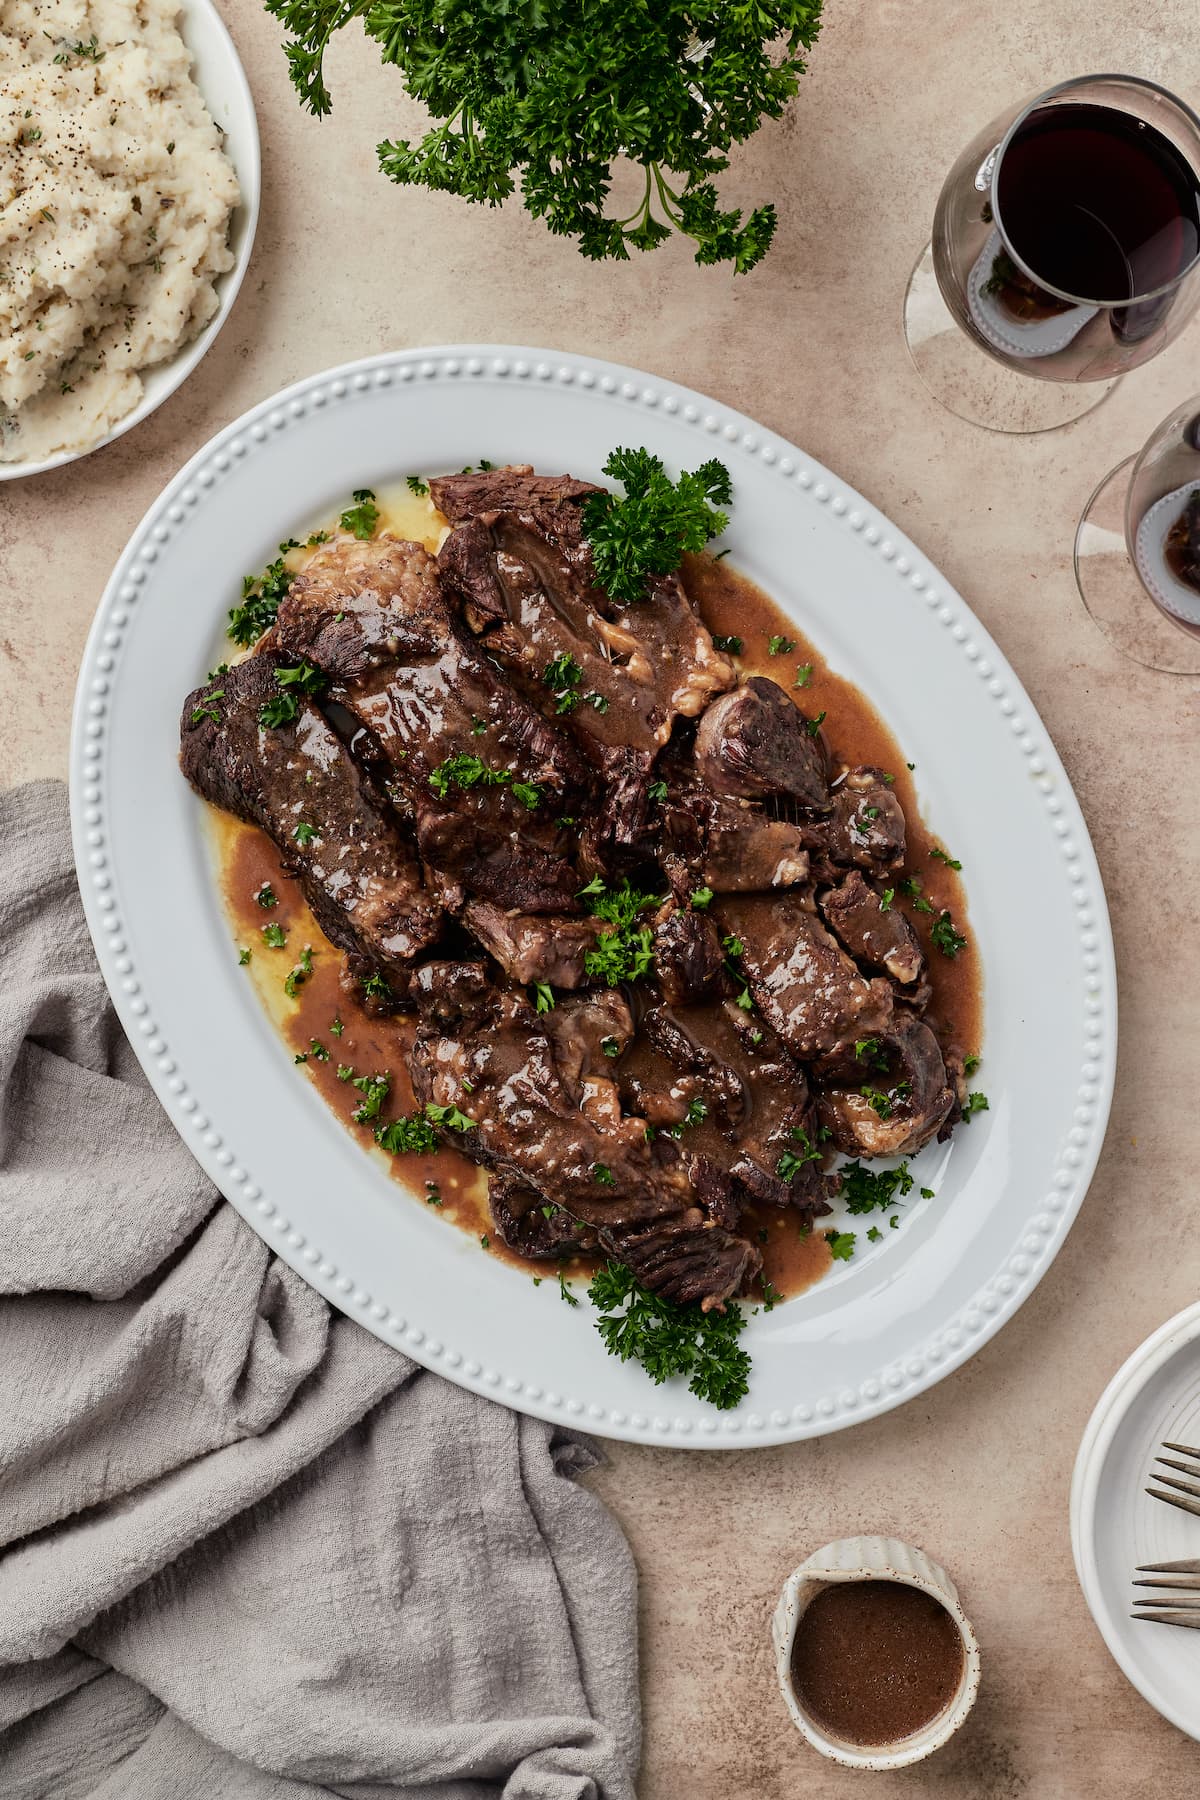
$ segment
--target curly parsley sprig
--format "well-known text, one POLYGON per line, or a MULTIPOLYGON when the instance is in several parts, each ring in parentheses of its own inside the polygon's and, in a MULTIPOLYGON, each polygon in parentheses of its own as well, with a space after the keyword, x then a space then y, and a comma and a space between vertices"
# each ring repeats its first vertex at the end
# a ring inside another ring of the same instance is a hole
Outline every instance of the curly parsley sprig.
POLYGON ((728 523, 728 514, 717 509, 732 503, 732 485, 727 468, 715 458, 672 482, 660 458, 643 449, 619 448, 611 452, 602 469, 605 475, 624 484, 623 499, 608 491, 591 495, 584 505, 583 520, 599 582, 611 598, 631 604, 646 597, 646 576, 667 574, 677 569, 684 552, 700 552, 709 540, 722 534, 728 523))
POLYGON ((593 1279, 586 1291, 601 1315, 595 1323, 609 1353, 624 1361, 637 1360, 657 1385, 675 1376, 687 1376, 690 1392, 720 1410, 730 1410, 746 1395, 752 1359, 737 1341, 747 1322, 742 1310, 732 1303, 723 1311, 702 1312, 699 1307, 681 1305, 662 1298, 642 1288, 626 1265, 610 1261, 593 1279))
POLYGON ((585 257, 627 260, 632 249, 649 251, 678 232, 693 239, 698 264, 731 263, 736 273, 752 269, 770 245, 776 226, 775 207, 723 208, 715 179, 728 167, 731 147, 748 139, 765 119, 779 118, 794 93, 820 24, 821 0, 757 0, 752 4, 692 4, 687 0, 607 0, 603 7, 583 8, 574 0, 474 0, 470 7, 439 0, 266 0, 267 9, 290 34, 284 50, 301 103, 319 117, 332 110, 323 57, 334 34, 358 18, 385 62, 399 68, 409 93, 427 106, 435 122, 420 140, 400 139, 378 145, 380 168, 393 181, 457 195, 473 203, 497 206, 520 187, 524 206, 556 235, 574 237, 585 257), (641 169, 642 182, 631 212, 616 217, 609 205, 615 162, 624 158, 641 169))

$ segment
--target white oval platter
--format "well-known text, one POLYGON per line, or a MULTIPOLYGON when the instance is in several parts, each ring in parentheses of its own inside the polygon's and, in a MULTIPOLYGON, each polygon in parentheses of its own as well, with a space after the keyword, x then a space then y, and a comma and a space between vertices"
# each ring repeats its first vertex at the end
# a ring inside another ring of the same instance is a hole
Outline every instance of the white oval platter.
POLYGON ((181 0, 179 30, 193 57, 192 75, 216 124, 225 135, 225 148, 238 176, 242 196, 230 222, 230 245, 234 258, 233 266, 215 281, 219 307, 210 322, 172 356, 142 372, 143 395, 137 405, 98 440, 82 449, 60 451, 37 461, 0 462, 0 481, 44 474, 100 450, 138 425, 175 393, 204 357, 230 314, 248 268, 256 233, 260 206, 261 172, 260 144, 253 95, 229 31, 212 0, 181 0))
POLYGON ((214 1181, 261 1235, 329 1299, 379 1335, 445 1376, 516 1407, 631 1440, 707 1447, 777 1443, 830 1432, 903 1403, 961 1364, 1011 1316, 1053 1259, 1082 1200, 1104 1136, 1116 1053, 1116 993, 1106 901, 1085 825, 1059 759, 1017 678, 962 600, 882 514, 801 450, 720 403, 644 373, 572 354, 507 346, 466 346, 396 352, 313 376, 263 404, 216 436, 166 488, 124 550, 98 609, 78 683, 71 756, 72 824, 86 913, 119 1014, 168 1113, 214 1181), (718 1414, 676 1383, 661 1387, 605 1354, 585 1300, 576 1308, 491 1257, 392 1182, 312 1092, 239 971, 196 800, 175 765, 180 701, 217 657, 226 609, 292 530, 335 509, 353 489, 488 459, 597 478, 609 450, 645 444, 677 471, 719 454, 731 470, 736 500, 726 542, 734 559, 876 704, 913 763, 925 818, 963 864, 973 930, 985 970, 984 1086, 991 1107, 913 1167, 935 1198, 906 1207, 903 1226, 860 1250, 806 1294, 751 1319, 744 1340, 755 1361, 751 1393, 734 1411, 718 1414))

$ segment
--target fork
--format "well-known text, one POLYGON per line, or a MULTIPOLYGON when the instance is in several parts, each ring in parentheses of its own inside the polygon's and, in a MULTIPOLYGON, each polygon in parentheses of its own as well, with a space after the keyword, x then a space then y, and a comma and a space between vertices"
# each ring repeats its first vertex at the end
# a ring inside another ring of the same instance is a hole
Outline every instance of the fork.
MULTIPOLYGON (((1139 1566, 1135 1574, 1156 1579, 1135 1580, 1134 1587, 1160 1590, 1150 1594, 1135 1596, 1134 1604, 1141 1609, 1132 1616, 1156 1622, 1200 1629, 1200 1558, 1139 1566)), ((1162 1449, 1176 1454, 1155 1456, 1155 1462, 1190 1479, 1178 1479, 1157 1469, 1152 1471, 1150 1479, 1159 1485, 1145 1489, 1151 1497, 1200 1517, 1200 1449, 1172 1441, 1163 1441, 1162 1449)))

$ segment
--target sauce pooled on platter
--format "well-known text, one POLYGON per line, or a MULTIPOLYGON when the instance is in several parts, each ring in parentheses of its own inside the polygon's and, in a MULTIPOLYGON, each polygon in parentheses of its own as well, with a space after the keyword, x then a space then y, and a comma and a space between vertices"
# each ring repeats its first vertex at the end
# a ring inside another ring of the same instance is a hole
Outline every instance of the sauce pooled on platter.
MULTIPOLYGON (((213 816, 227 904, 246 971, 306 1075, 371 1155, 435 1214, 455 1224, 488 1252, 555 1286, 559 1268, 503 1243, 490 1214, 487 1176, 449 1142, 432 1149, 384 1151, 374 1139, 379 1121, 418 1108, 408 1069, 417 1022, 404 1013, 383 1017, 363 1002, 360 987, 345 979, 341 953, 325 935, 297 880, 284 871, 277 848, 264 831, 224 811, 213 816), (390 1079, 384 1114, 362 1085, 378 1072, 390 1079)), ((905 879, 885 888, 886 901, 925 936, 943 909, 966 934, 960 952, 927 956, 927 1015, 943 1041, 977 1052, 981 1037, 979 966, 956 862, 926 830, 918 812, 913 778, 901 747, 859 690, 832 670, 763 591, 720 560, 686 557, 681 572, 685 593, 720 651, 732 654, 741 680, 764 676, 809 708, 840 763, 883 769, 908 823, 905 879)), ((790 1296, 810 1285, 830 1267, 833 1254, 823 1229, 814 1230, 789 1209, 751 1199, 742 1208, 740 1230, 762 1261, 762 1282, 749 1289, 752 1297, 790 1296)), ((428 496, 416 497, 402 486, 378 492, 379 528, 435 551, 446 536, 446 521, 428 496)), ((640 1039, 613 1068, 623 1081, 622 1103, 633 1105, 636 1087, 673 1103, 674 1090, 640 1039)), ((689 1108, 687 1145, 721 1152, 713 1118, 689 1108)), ((557 1263, 569 1278, 606 1260, 589 1244, 558 1250, 557 1263)), ((289 566, 307 565, 312 546, 294 548, 289 566)), ((328 624, 342 631, 350 617, 339 603, 328 624)), ((866 793, 858 806, 867 821, 878 813, 866 793)), ((537 818, 518 807, 511 809, 526 830, 537 818)), ((340 651, 332 638, 321 646, 335 664, 340 651)), ((879 1077, 855 1067, 854 1076, 868 1085, 879 1077)), ((859 1235, 884 1236, 864 1218, 859 1235)), ((616 704, 595 714, 606 729, 616 704)), ((352 557, 374 554, 369 544, 354 545, 352 557)), ((709 1024, 703 1007, 693 1007, 688 1016, 709 1024)), ((773 1101, 769 1083, 751 1100, 773 1101)), ((714 907, 739 905, 736 893, 714 907)), ((577 711, 593 716, 586 698, 577 711)), ((493 790, 471 789, 487 801, 493 790)), ((485 734, 470 743, 488 747, 485 734)), ((420 929, 415 914, 405 926, 420 929)))

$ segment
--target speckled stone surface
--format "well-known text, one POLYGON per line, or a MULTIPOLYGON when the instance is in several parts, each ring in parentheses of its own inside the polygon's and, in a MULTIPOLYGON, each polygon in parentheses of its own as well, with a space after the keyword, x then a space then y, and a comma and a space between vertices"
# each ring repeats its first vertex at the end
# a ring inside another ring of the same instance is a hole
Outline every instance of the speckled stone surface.
POLYGON ((1200 679, 1156 675, 1117 658, 1080 608, 1070 568, 1075 518, 1097 479, 1200 381, 1200 323, 1081 424, 1036 440, 993 438, 937 410, 911 371, 900 333, 900 300, 944 171, 975 128, 1015 97, 1087 69, 1129 69, 1196 99, 1200 55, 1191 0, 1131 12, 1074 0, 833 0, 798 104, 739 155, 726 190, 748 201, 774 196, 782 218, 775 250, 749 279, 697 268, 677 245, 626 266, 589 265, 512 205, 498 213, 392 190, 374 171, 374 142, 419 125, 419 114, 361 41, 331 57, 335 115, 321 125, 302 116, 287 86, 276 28, 252 0, 223 0, 258 100, 264 143, 264 212, 255 259, 231 321, 198 372, 150 421, 106 451, 44 478, 0 486, 0 780, 64 772, 74 675, 93 607, 126 536, 170 474, 222 424, 290 380, 351 356, 422 342, 520 340, 611 356, 710 392, 798 441, 886 510, 958 586, 1015 664, 1066 760, 1095 839, 1112 906, 1121 982, 1121 1059, 1109 1143, 1068 1246, 1017 1319, 958 1374, 890 1417, 793 1449, 702 1456, 617 1446, 596 1482, 629 1531, 642 1573, 642 1649, 647 1731, 642 1800, 830 1800, 869 1789, 883 1800, 1191 1800, 1200 1750, 1151 1711, 1110 1662, 1077 1589, 1068 1543, 1067 1494, 1076 1444, 1097 1395, 1125 1354, 1198 1291, 1195 1172, 1200 1163, 1196 1033, 1200 679), (790 1724, 774 1685, 768 1622, 787 1571, 829 1537, 884 1532, 919 1543, 952 1573, 982 1642, 984 1687, 973 1719, 946 1752, 910 1772, 869 1777, 840 1772, 808 1750, 790 1724))

